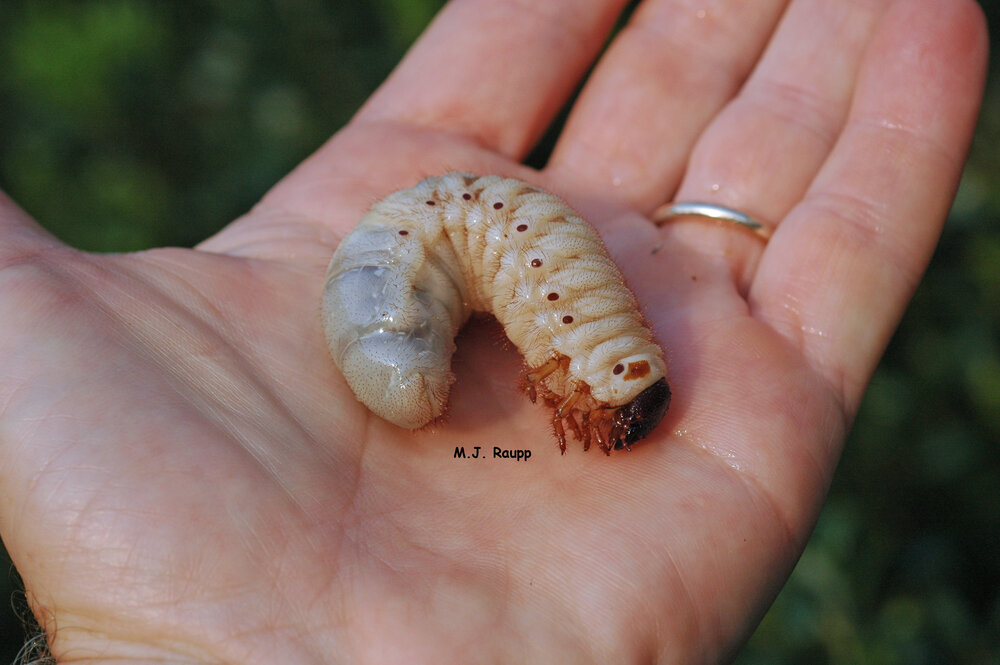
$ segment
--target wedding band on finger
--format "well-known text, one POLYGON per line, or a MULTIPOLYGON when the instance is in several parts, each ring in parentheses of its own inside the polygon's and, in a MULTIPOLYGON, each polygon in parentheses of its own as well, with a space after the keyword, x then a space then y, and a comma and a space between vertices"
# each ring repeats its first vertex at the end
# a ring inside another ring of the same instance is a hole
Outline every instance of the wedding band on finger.
POLYGON ((655 210, 652 215, 652 220, 659 226, 680 217, 692 216, 709 218, 716 221, 735 224, 751 231, 759 237, 766 241, 770 238, 772 231, 771 227, 752 217, 735 209, 720 205, 703 202, 673 202, 664 205, 655 210))

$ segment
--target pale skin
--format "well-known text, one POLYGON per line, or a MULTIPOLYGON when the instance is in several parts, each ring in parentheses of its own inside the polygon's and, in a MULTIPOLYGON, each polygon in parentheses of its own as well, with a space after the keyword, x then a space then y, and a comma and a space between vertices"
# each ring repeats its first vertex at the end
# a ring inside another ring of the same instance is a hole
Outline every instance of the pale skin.
POLYGON ((984 21, 968 0, 712 3, 647 0, 605 55, 578 100, 548 166, 540 173, 518 166, 599 50, 623 1, 525 3, 467 0, 453 2, 349 126, 271 190, 257 207, 194 250, 165 249, 101 257, 71 250, 44 232, 8 198, 0 198, 0 527, 56 656, 64 663, 714 663, 737 651, 787 577, 814 524, 862 392, 932 252, 956 187, 979 105, 986 49, 984 21), (475 320, 460 336, 448 420, 412 434, 377 419, 356 402, 327 355, 319 320, 319 296, 331 251, 374 199, 450 169, 518 176, 559 194, 597 226, 668 354, 674 403, 659 428, 630 452, 558 451, 545 409, 518 392, 522 361, 491 320, 475 320), (769 243, 741 230, 691 218, 655 228, 648 215, 671 198, 729 204, 777 226, 769 243), (531 461, 453 460, 455 445, 531 449, 531 461))

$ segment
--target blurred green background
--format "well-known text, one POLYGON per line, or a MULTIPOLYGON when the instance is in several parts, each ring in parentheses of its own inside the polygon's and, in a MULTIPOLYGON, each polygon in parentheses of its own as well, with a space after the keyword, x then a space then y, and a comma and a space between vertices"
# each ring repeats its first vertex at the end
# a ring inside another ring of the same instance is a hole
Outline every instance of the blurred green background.
MULTIPOLYGON (((171 3, 153 0, 3 0, 0 4, 0 187, 67 243, 90 250, 125 251, 161 245, 192 245, 248 209, 270 186, 343 124, 391 69, 441 5, 441 0, 373 0, 350 2, 311 0, 191 0, 171 3)), ((959 196, 933 263, 871 385, 816 532, 788 584, 737 662, 815 664, 1000 664, 1000 335, 1000 85, 992 76, 974 147, 959 196)), ((0 550, 0 665, 12 662, 25 636, 9 598, 19 604, 14 571, 0 550)), ((994 27, 1000 14, 996 1, 981 1, 994 27)))

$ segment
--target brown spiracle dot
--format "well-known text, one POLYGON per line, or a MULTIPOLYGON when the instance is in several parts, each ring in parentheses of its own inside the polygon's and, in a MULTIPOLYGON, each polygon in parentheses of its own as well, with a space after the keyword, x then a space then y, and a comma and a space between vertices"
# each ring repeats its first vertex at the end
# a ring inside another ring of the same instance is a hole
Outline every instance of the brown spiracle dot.
POLYGON ((547 298, 549 301, 553 301, 558 300, 560 296, 557 292, 551 292, 547 294, 547 298))
POLYGON ((409 234, 409 231, 404 229, 398 232, 400 236, 405 236, 409 234))
POLYGON ((428 200, 424 203, 429 206, 433 206, 437 204, 436 203, 434 200, 428 200))
POLYGON ((562 323, 567 324, 571 324, 574 320, 573 316, 569 315, 567 315, 562 318, 562 323))
POLYGON ((536 268, 541 266, 542 264, 542 260, 537 258, 534 258, 530 263, 531 266, 536 268))
POLYGON ((618 375, 624 372, 624 366, 620 363, 615 365, 613 369, 613 374, 618 375))
POLYGON ((528 227, 527 224, 519 224, 516 228, 517 231, 522 232, 526 231, 528 227))
POLYGON ((463 193, 462 198, 467 201, 472 199, 472 195, 471 194, 466 192, 467 193, 463 193))
POLYGON ((503 209, 504 205, 502 202, 497 202, 493 204, 493 208, 497 210, 503 209))
POLYGON ((639 360, 641 361, 630 362, 628 366, 628 371, 623 379, 628 380, 634 380, 642 378, 646 376, 650 373, 651 369, 649 362, 645 360, 639 360))

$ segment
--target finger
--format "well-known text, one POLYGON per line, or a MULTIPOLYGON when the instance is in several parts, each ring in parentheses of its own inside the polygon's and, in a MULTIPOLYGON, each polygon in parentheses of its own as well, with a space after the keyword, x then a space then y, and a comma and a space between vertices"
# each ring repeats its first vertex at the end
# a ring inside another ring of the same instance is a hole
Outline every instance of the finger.
POLYGON ((553 0, 542 4, 517 0, 469 0, 450 3, 357 117, 358 122, 404 123, 466 136, 477 143, 519 160, 526 154, 561 107, 601 47, 625 0, 553 0))
MULTIPOLYGON (((790 5, 761 61, 740 92, 704 133, 693 151, 685 177, 674 198, 679 201, 705 201, 735 208, 763 221, 771 228, 800 200, 832 148, 846 118, 860 63, 876 25, 889 1, 856 0, 832 3, 822 0, 799 0, 790 5)), ((688 251, 693 248, 707 254, 725 254, 732 260, 749 250, 756 256, 762 244, 729 228, 713 232, 702 222, 696 222, 690 233, 684 234, 688 251)))
POLYGON ((624 203, 647 211, 664 200, 676 189, 695 140, 709 121, 738 90, 767 41, 786 3, 782 0, 762 0, 751 3, 728 3, 723 11, 705 10, 700 4, 658 0, 646 0, 613 43, 584 88, 546 169, 564 179, 572 179, 586 190, 608 192, 624 203))
POLYGON ((860 69, 854 100, 843 133, 802 202, 791 211, 763 256, 749 299, 753 312, 802 349, 810 363, 844 396, 846 412, 852 415, 875 365, 929 259, 955 191, 973 129, 983 86, 987 42, 980 8, 972 1, 932 0, 919 3, 896 0, 880 21, 860 69))

